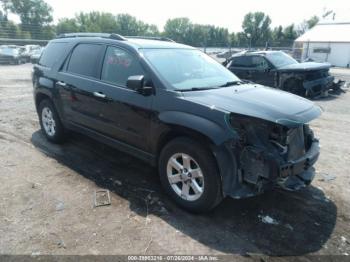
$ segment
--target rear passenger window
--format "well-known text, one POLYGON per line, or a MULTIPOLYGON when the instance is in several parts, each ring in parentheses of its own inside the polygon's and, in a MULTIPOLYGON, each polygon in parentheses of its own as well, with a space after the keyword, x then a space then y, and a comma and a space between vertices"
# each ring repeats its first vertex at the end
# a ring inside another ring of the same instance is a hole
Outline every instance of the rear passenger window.
POLYGON ((71 73, 82 75, 95 78, 98 78, 99 76, 98 70, 100 63, 103 50, 103 46, 94 44, 80 44, 75 47, 70 58, 68 66, 67 71, 71 73))
POLYGON ((237 57, 233 58, 233 60, 231 64, 232 67, 252 67, 252 60, 251 56, 243 56, 241 57, 237 57))
POLYGON ((101 78, 104 81, 121 86, 126 87, 126 83, 129 76, 140 75, 144 75, 144 72, 139 63, 138 59, 126 51, 122 49, 114 47, 108 47, 107 50, 104 61, 103 66, 101 78))
POLYGON ((65 49, 67 43, 63 42, 53 42, 55 43, 50 43, 46 46, 40 59, 39 64, 40 65, 51 68, 58 60, 62 55, 62 54, 65 49))

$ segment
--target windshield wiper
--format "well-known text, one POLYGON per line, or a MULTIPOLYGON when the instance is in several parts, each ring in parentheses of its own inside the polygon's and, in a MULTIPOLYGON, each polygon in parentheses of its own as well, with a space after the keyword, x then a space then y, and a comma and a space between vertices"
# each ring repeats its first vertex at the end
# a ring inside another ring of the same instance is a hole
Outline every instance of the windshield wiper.
POLYGON ((173 89, 176 91, 186 92, 187 91, 196 91, 207 90, 212 89, 216 89, 219 87, 191 87, 193 88, 181 89, 173 89))
POLYGON ((219 88, 232 86, 237 85, 245 84, 245 82, 241 80, 237 81, 231 81, 219 86, 203 87, 194 87, 186 89, 175 89, 175 91, 179 91, 183 92, 190 91, 197 91, 213 89, 217 89, 219 88))
POLYGON ((237 85, 244 84, 244 82, 242 81, 230 81, 224 84, 219 86, 220 87, 227 87, 237 85))

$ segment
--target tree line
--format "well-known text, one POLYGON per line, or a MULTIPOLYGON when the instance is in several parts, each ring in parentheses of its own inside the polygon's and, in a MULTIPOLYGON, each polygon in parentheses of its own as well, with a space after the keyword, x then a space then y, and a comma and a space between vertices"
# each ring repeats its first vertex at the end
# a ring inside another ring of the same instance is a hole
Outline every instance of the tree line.
POLYGON ((95 11, 86 13, 81 12, 77 14, 72 18, 62 18, 55 24, 53 24, 52 8, 43 0, 0 0, 1 5, 0 16, 0 38, 41 39, 49 40, 62 33, 87 32, 96 32, 117 33, 126 36, 162 36, 170 38, 177 42, 199 47, 227 47, 266 46, 290 46, 298 36, 314 26, 320 20, 316 15, 298 25, 292 24, 286 27, 278 26, 271 29, 271 18, 266 14, 262 12, 251 12, 245 15, 242 24, 242 32, 230 33, 227 28, 193 23, 187 18, 182 17, 178 18, 168 19, 162 32, 156 25, 146 23, 128 14, 115 14, 95 11), (20 20, 19 25, 8 19, 9 13, 18 15, 20 20))

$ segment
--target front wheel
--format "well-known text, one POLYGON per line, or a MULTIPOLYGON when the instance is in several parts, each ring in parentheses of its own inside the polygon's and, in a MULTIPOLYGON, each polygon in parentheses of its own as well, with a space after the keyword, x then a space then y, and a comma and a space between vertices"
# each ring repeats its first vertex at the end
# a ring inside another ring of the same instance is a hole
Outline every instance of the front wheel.
POLYGON ((164 147, 160 155, 159 162, 159 172, 161 182, 166 191, 175 201, 180 206, 192 212, 205 212, 210 210, 222 201, 221 185, 221 181, 215 159, 209 150, 193 140, 183 137, 173 140, 164 147))

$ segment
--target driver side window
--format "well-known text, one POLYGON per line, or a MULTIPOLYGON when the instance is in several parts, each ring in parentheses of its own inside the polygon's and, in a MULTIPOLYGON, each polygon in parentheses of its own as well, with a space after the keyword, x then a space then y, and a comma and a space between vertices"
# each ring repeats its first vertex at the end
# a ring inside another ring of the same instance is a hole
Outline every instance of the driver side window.
POLYGON ((269 66, 265 58, 264 58, 260 56, 253 56, 252 59, 252 67, 253 67, 260 70, 268 69, 269 66))
POLYGON ((126 87, 127 80, 130 76, 139 75, 144 75, 144 72, 137 58, 128 52, 122 49, 115 47, 110 46, 107 49, 103 64, 101 79, 102 80, 109 83, 124 87, 126 87))

